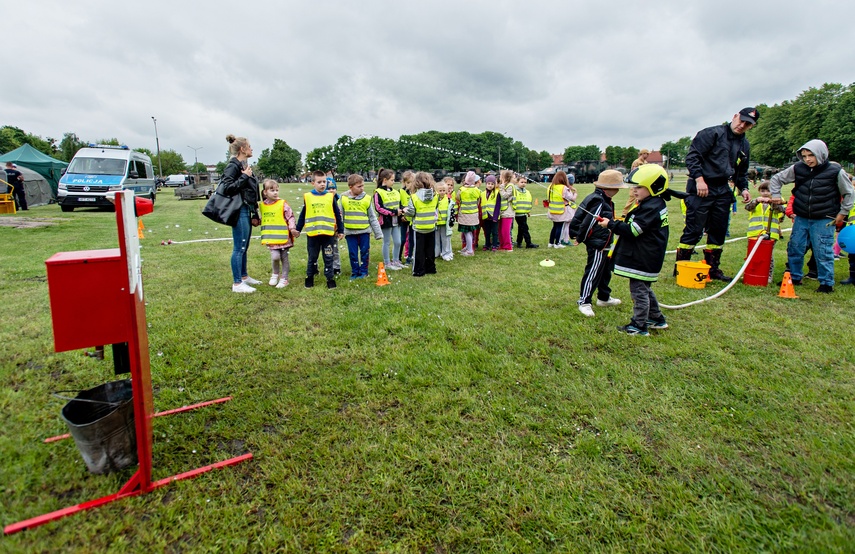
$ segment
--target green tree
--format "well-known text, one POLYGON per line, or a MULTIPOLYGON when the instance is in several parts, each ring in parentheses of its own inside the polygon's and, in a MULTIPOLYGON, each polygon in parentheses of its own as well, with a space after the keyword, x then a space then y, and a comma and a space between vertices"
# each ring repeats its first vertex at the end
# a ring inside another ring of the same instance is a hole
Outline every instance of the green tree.
POLYGON ((113 137, 114 138, 102 139, 97 141, 96 144, 106 145, 113 146, 120 146, 122 145, 117 138, 113 137))
POLYGON ((794 148, 788 137, 790 125, 790 111, 792 105, 788 100, 779 105, 768 106, 761 104, 757 106, 762 118, 759 124, 748 131, 747 136, 751 146, 751 159, 759 163, 776 167, 784 167, 792 160, 794 148))
POLYGON ((46 140, 38 136, 27 133, 21 129, 13 126, 5 126, 0 129, 0 153, 4 154, 17 148, 24 144, 28 144, 45 154, 52 156, 56 153, 55 140, 50 138, 46 140))
POLYGON ((606 162, 608 164, 614 166, 620 165, 624 163, 625 155, 625 149, 620 146, 607 146, 605 150, 606 162))
POLYGON ((159 167, 159 162, 162 164, 163 176, 182 173, 187 170, 187 165, 181 154, 173 150, 161 150, 159 160, 157 155, 152 157, 153 167, 159 167))
POLYGON ((198 174, 203 174, 207 173, 207 166, 201 162, 197 162, 189 167, 188 170, 189 173, 198 174))
POLYGON ((849 162, 851 168, 851 162, 855 161, 855 84, 851 84, 840 96, 832 109, 823 122, 821 135, 826 142, 829 148, 830 159, 840 162, 849 162))
POLYGON ((227 165, 227 161, 221 161, 216 164, 216 172, 217 174, 222 175, 227 165))
POLYGON ((57 154, 57 158, 58 158, 69 163, 79 149, 88 145, 84 141, 80 140, 76 134, 71 132, 68 132, 63 134, 63 139, 60 141, 57 154))
POLYGON ((539 161, 540 169, 544 169, 552 166, 553 158, 551 154, 548 151, 544 150, 539 153, 539 161))
POLYGON ((661 145, 660 151, 667 161, 668 167, 680 167, 685 166, 685 159, 691 142, 691 138, 686 136, 674 141, 669 141, 661 145))
POLYGON ((587 146, 570 146, 565 149, 564 156, 564 163, 567 164, 578 161, 600 161, 601 153, 597 145, 589 145, 587 146))
POLYGON ((298 176, 302 173, 302 157, 299 151, 291 147, 283 140, 279 139, 275 139, 271 149, 264 149, 257 161, 257 165, 260 171, 265 177, 277 179, 283 179, 294 178, 298 176))
POLYGON ((325 146, 323 147, 314 149, 309 152, 306 157, 306 166, 308 171, 324 171, 322 172, 333 171, 336 167, 336 161, 335 152, 333 146, 325 146))
MULTIPOLYGON (((791 151, 809 140, 820 138, 824 120, 833 110, 834 106, 845 91, 842 85, 834 83, 825 83, 818 89, 812 87, 800 94, 792 103, 790 107, 788 137, 791 147, 791 151)), ((763 124, 762 118, 759 125, 763 124)))
POLYGON ((622 160, 622 164, 625 168, 629 168, 634 160, 638 158, 639 154, 639 149, 633 146, 624 148, 624 156, 622 160))

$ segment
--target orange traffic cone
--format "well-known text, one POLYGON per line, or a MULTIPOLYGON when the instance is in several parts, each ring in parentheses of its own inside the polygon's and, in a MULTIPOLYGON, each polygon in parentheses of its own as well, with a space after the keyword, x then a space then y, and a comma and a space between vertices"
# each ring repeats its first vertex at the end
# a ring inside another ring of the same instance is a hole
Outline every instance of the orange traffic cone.
POLYGON ((795 293, 793 284, 789 270, 784 273, 781 285, 781 288, 778 296, 782 298, 799 298, 795 293))
POLYGON ((384 286, 390 284, 390 282, 388 279, 384 264, 383 262, 380 262, 378 268, 378 278, 376 284, 378 286, 384 286))
POLYGON ((145 237, 145 233, 144 235, 145 230, 144 223, 143 225, 142 219, 138 219, 138 238, 140 239, 144 239, 145 237))

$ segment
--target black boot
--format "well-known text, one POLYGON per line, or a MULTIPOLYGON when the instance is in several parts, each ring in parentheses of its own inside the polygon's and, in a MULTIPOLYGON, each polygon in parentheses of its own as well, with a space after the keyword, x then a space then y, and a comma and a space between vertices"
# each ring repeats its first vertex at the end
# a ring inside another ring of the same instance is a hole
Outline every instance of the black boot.
POLYGON ((719 268, 722 251, 721 249, 705 249, 704 254, 705 262, 711 267, 709 275, 711 279, 729 282, 733 279, 725 275, 719 268))
MULTIPOLYGON (((676 252, 676 262, 683 261, 689 261, 693 253, 693 249, 678 248, 676 252)), ((673 277, 677 277, 677 268, 675 264, 673 277)))
POLYGON ((840 284, 845 285, 855 285, 855 272, 850 271, 850 275, 848 279, 840 281, 840 284))

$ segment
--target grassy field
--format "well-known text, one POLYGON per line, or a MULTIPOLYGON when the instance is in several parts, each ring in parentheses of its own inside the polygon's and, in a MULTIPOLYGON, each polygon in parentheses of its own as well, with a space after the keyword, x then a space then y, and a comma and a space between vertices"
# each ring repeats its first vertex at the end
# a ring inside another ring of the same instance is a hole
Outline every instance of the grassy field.
MULTIPOLYGON (((230 237, 230 230, 201 217, 202 201, 178 201, 165 189, 147 217, 143 261, 155 406, 158 411, 233 394, 226 404, 154 420, 154 478, 161 478, 250 451, 254 460, 0 539, 0 551, 9 552, 791 552, 855 552, 855 352, 852 329, 855 287, 837 286, 834 295, 817 295, 815 281, 798 288, 799 300, 778 299, 777 289, 737 286, 716 301, 666 314, 671 328, 648 337, 627 337, 614 330, 630 318, 627 280, 613 278, 614 295, 625 303, 584 319, 575 307, 586 253, 583 248, 520 250, 438 262, 439 275, 416 279, 402 272, 390 272, 391 286, 374 286, 381 243, 372 240, 372 279, 349 282, 346 249, 342 249, 344 273, 336 290, 302 288, 306 256, 303 238, 292 253, 292 285, 280 291, 264 285, 252 296, 230 293, 230 240, 161 246, 160 242, 230 237), (551 269, 537 264, 548 256, 557 262, 551 269)), ((54 353, 44 260, 56 252, 116 247, 114 214, 88 211, 61 214, 56 205, 27 211, 27 216, 52 218, 52 227, 0 229, 0 289, 2 293, 0 384, 0 477, 3 525, 115 492, 133 470, 105 477, 88 475, 72 440, 43 445, 44 438, 66 432, 52 390, 85 389, 113 379, 111 359, 98 362, 77 352, 54 353)), ((675 286, 670 255, 655 290, 661 302, 672 305, 708 296, 723 287, 718 282, 696 291, 675 286)), ((266 281, 270 266, 266 250, 255 240, 250 249, 250 275, 266 281)), ((746 242, 727 245, 722 266, 732 275, 743 262, 746 242)), ((549 221, 540 216, 531 218, 536 242, 547 243, 549 221)), ((678 206, 671 201, 671 249, 683 228, 678 206)), ((741 208, 731 227, 733 237, 744 236, 748 214, 741 208)), ((775 247, 776 280, 783 272, 785 244, 775 247)), ((299 187, 284 185, 285 197, 299 210, 299 187)), ((846 275, 846 260, 836 263, 838 281, 846 275)), ((533 185, 534 197, 543 199, 544 187, 533 185)), ((592 189, 581 185, 580 199, 592 189)))

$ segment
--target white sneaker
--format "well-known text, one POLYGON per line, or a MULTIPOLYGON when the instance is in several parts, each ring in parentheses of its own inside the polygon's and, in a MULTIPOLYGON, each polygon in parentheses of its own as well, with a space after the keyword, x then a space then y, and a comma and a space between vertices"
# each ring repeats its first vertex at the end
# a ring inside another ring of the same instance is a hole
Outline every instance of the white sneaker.
POLYGON ((613 297, 611 297, 605 301, 597 299, 596 305, 600 307, 615 306, 621 304, 621 300, 613 297))
POLYGON ((253 293, 256 289, 250 286, 249 286, 245 281, 239 284, 233 284, 232 289, 233 292, 242 293, 253 293))
POLYGON ((389 264, 385 266, 387 269, 395 271, 401 270, 402 268, 398 263, 394 262, 390 262, 389 264))
POLYGON ((552 248, 555 246, 551 243, 548 243, 547 246, 548 248, 552 248))
POLYGON ((279 275, 277 274, 272 274, 269 280, 268 284, 271 286, 276 286, 279 281, 279 275))
POLYGON ((562 244, 556 244, 552 247, 555 248, 566 248, 566 246, 562 244))
POLYGON ((578 306, 578 308, 581 313, 587 317, 594 317, 595 315, 592 309, 592 308, 591 304, 582 304, 578 306))
POLYGON ((279 289, 286 288, 284 287, 288 286, 289 282, 286 278, 281 278, 276 285, 276 288, 279 289))
POLYGON ((242 280, 243 283, 249 285, 256 285, 261 284, 261 281, 255 279, 250 277, 247 277, 243 279, 242 280))

